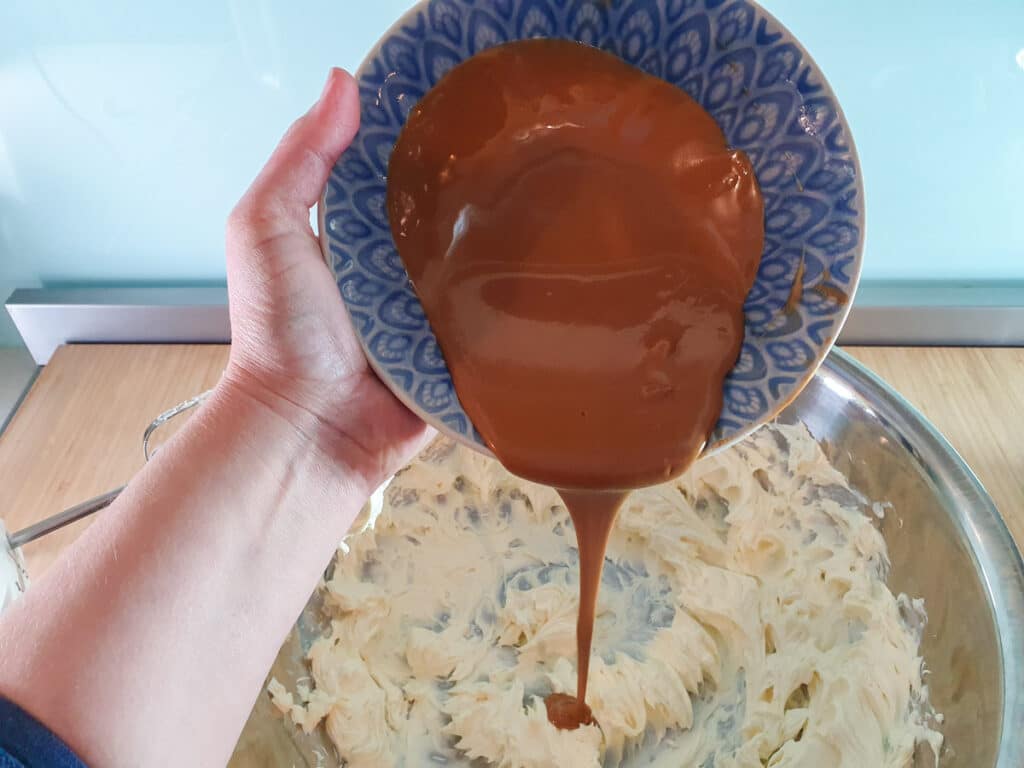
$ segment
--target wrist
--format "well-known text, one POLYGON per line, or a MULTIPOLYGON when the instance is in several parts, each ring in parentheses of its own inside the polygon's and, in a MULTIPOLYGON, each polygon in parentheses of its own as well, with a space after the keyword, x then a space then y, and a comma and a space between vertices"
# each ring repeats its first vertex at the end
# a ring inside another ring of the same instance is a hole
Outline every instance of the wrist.
POLYGON ((245 455, 237 457, 240 461, 251 462, 255 471, 276 473, 282 482, 313 495, 328 498, 330 507, 337 508, 339 500, 357 512, 377 484, 366 472, 357 447, 349 446, 332 434, 330 427, 311 411, 255 382, 244 373, 240 374, 229 367, 197 417, 203 420, 209 429, 221 434, 228 431, 239 437, 238 448, 245 455))

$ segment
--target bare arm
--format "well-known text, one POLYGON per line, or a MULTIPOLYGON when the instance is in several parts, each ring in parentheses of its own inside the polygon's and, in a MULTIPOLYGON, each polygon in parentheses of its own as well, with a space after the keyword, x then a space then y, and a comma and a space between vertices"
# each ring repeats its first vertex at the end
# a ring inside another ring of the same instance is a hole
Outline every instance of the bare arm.
POLYGON ((0 692, 45 722, 92 766, 224 766, 272 661, 341 538, 371 490, 414 452, 424 438, 424 427, 392 397, 368 369, 308 223, 309 213, 336 158, 351 140, 359 118, 352 78, 335 70, 318 104, 294 125, 229 220, 227 248, 233 339, 230 367, 214 395, 52 569, 0 620, 0 692))

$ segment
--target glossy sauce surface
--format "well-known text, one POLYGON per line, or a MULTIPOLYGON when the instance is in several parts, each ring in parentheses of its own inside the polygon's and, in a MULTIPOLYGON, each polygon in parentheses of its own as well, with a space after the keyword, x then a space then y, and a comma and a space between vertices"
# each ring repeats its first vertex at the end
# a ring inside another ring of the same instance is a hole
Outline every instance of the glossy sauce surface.
POLYGON ((390 158, 387 207, 394 240, 444 354, 463 408, 500 461, 514 474, 558 488, 574 520, 580 552, 581 601, 578 628, 578 700, 556 695, 549 698, 549 718, 560 727, 574 727, 591 720, 584 699, 595 605, 607 537, 626 490, 664 481, 682 472, 699 455, 722 407, 722 380, 734 364, 743 341, 743 301, 754 280, 763 244, 763 204, 750 163, 743 153, 729 150, 715 121, 682 91, 594 48, 566 41, 530 40, 492 48, 455 67, 414 108, 390 158))

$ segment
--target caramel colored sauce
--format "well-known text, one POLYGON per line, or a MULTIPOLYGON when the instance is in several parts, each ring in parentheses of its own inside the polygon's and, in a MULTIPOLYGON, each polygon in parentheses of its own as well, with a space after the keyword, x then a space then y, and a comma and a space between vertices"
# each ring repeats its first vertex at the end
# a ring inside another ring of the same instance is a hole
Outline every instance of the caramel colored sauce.
POLYGON ((596 724, 591 709, 581 698, 563 693, 553 693, 545 698, 546 711, 549 721, 558 728, 566 730, 574 730, 580 726, 596 724))
POLYGON ((549 718, 561 728, 592 721, 585 699, 596 600, 607 537, 626 491, 676 477, 698 457, 722 407, 722 382, 738 356, 743 337, 743 302, 753 283, 764 241, 764 207, 750 162, 742 152, 729 150, 715 121, 684 92, 597 49, 566 41, 532 39, 492 48, 455 67, 414 107, 390 159, 387 206, 394 240, 444 354, 463 408, 500 461, 514 474, 558 488, 574 522, 581 557, 577 705, 556 694, 548 699, 549 718))
POLYGON ((546 699, 546 706, 549 720, 559 728, 571 729, 594 722, 591 710, 585 703, 593 630, 596 617, 597 600, 607 543, 618 511, 627 494, 625 491, 587 491, 558 489, 568 509, 574 524, 578 544, 580 596, 577 623, 577 697, 570 697, 564 694, 553 694, 546 699))

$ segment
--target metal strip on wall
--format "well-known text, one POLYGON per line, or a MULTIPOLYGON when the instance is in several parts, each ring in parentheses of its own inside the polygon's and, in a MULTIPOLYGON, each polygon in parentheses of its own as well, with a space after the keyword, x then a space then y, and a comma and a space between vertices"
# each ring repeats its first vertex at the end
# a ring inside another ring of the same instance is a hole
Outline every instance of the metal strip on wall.
POLYGON ((57 347, 67 343, 225 343, 230 341, 230 325, 228 317, 226 288, 93 288, 71 289, 20 289, 13 292, 6 304, 7 310, 35 361, 41 365, 46 363, 57 347))
POLYGON ((841 345, 928 346, 1024 346, 1024 282, 1009 281, 967 282, 865 281, 859 286, 853 309, 838 340, 841 345))
MULTIPOLYGON (((15 290, 5 305, 35 361, 44 365, 58 346, 67 343, 227 343, 230 339, 226 289, 214 288, 103 288, 15 290)), ((951 283, 869 282, 860 285, 854 307, 838 342, 847 345, 919 345, 1024 346, 1024 283, 951 283)))

